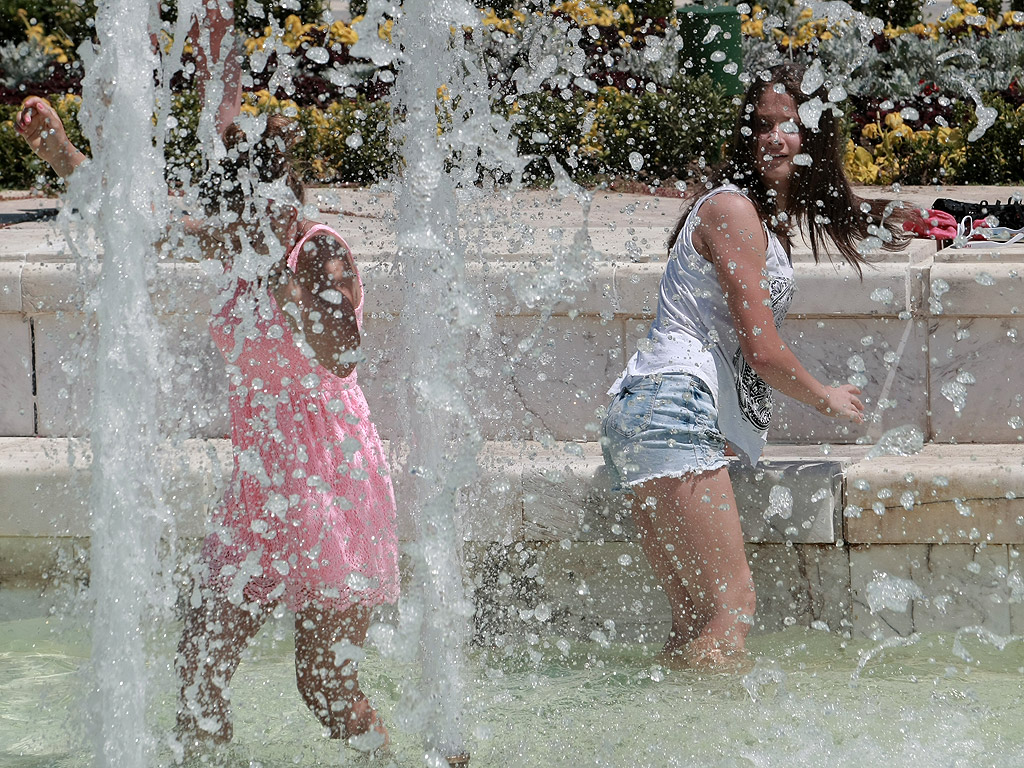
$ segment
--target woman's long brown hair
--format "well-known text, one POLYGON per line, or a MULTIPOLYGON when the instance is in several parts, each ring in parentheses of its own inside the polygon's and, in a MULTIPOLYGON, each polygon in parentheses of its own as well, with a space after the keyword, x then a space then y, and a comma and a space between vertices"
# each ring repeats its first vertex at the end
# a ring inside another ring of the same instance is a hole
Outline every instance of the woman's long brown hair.
MULTIPOLYGON (((753 202, 762 221, 777 234, 785 236, 796 226, 807 235, 816 263, 827 250, 826 237, 834 244, 843 258, 861 274, 863 265, 868 262, 857 246, 871 237, 878 238, 878 247, 893 251, 904 248, 909 238, 902 228, 904 213, 888 200, 859 198, 852 190, 843 166, 844 134, 840 119, 829 106, 822 109, 816 130, 800 125, 801 153, 811 157, 811 165, 799 167, 795 174, 795 186, 784 218, 779 216, 772 197, 757 170, 757 137, 754 124, 756 108, 763 94, 770 88, 781 88, 792 97, 798 107, 816 97, 827 103, 825 83, 810 93, 804 93, 802 86, 806 67, 792 62, 769 69, 763 76, 756 76, 747 91, 740 110, 728 158, 710 177, 695 196, 729 181, 743 189, 753 202)), ((685 222, 688 209, 678 222, 668 243, 671 250, 685 222)))

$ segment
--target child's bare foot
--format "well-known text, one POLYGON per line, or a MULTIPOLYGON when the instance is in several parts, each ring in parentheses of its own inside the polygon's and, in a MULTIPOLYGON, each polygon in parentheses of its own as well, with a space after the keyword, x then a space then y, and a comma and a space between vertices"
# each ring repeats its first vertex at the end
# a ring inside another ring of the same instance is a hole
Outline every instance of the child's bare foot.
POLYGON ((331 735, 335 738, 345 738, 353 748, 370 753, 376 752, 387 747, 390 742, 390 736, 379 715, 365 696, 354 700, 341 712, 340 718, 344 728, 343 734, 331 735))

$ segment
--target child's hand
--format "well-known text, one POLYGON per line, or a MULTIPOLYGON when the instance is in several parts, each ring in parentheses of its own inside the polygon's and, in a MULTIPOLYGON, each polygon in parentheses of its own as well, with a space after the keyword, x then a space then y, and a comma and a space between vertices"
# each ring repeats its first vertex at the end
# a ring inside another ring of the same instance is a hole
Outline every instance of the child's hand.
POLYGON ((52 167, 56 173, 62 177, 67 177, 86 158, 68 140, 62 121, 51 105, 44 99, 31 95, 23 102, 22 107, 15 119, 15 129, 26 141, 33 152, 52 167))

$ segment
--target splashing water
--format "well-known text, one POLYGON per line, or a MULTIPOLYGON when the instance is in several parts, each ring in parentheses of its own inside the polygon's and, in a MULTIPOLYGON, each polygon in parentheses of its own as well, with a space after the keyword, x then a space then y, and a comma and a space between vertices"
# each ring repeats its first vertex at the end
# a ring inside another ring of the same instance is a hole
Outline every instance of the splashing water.
POLYGON ((101 273, 86 304, 96 309, 97 354, 90 434, 93 457, 90 499, 91 535, 92 664, 95 677, 91 713, 96 765, 105 767, 146 766, 153 744, 146 728, 146 630, 156 597, 157 544, 169 517, 163 508, 157 449, 159 442, 156 417, 157 374, 161 369, 156 352, 159 335, 150 303, 148 259, 164 218, 166 191, 162 173, 163 163, 154 141, 154 77, 157 67, 148 32, 148 15, 130 0, 100 4, 94 23, 100 48, 87 62, 83 91, 82 126, 92 145, 94 159, 77 169, 66 209, 82 210, 81 228, 67 217, 68 239, 84 273, 101 259, 85 232, 93 229, 103 249, 101 273))
POLYGON ((913 425, 903 425, 886 431, 878 440, 865 457, 871 459, 886 456, 910 456, 920 452, 924 446, 924 434, 919 428, 913 425))
POLYGON ((874 578, 867 586, 865 591, 869 609, 873 614, 883 610, 889 610, 901 613, 906 613, 912 600, 924 599, 924 595, 919 586, 911 580, 892 576, 882 573, 876 573, 874 578))

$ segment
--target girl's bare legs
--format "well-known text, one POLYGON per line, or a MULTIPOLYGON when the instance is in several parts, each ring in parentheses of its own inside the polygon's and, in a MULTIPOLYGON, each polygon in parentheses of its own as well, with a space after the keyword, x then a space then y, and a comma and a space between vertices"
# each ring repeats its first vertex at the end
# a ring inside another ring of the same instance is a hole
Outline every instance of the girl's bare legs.
POLYGON ((728 663, 728 657, 741 653, 754 616, 755 596, 750 570, 746 558, 737 508, 728 469, 724 467, 710 472, 692 474, 682 478, 657 478, 634 487, 641 504, 640 513, 635 517, 644 549, 673 606, 673 631, 692 638, 682 651, 673 637, 666 646, 666 654, 678 654, 684 664, 695 666, 715 666, 728 663))
POLYGON ((343 610, 314 602, 297 613, 295 624, 295 664, 298 688, 306 704, 328 731, 331 738, 346 738, 374 732, 377 737, 366 742, 370 749, 376 749, 388 743, 388 734, 377 713, 359 687, 357 666, 370 622, 371 610, 359 604, 343 610))
POLYGON ((225 693, 238 666, 245 649, 267 618, 270 608, 255 603, 241 606, 232 603, 224 596, 203 588, 203 600, 199 606, 190 606, 186 613, 182 637, 179 644, 176 665, 181 685, 177 718, 177 736, 188 754, 207 743, 220 744, 230 741, 233 731, 231 722, 229 697, 225 693))
POLYGON ((708 617, 699 612, 680 576, 679 558, 674 545, 663 530, 663 524, 657 511, 659 506, 657 500, 649 505, 646 500, 651 494, 638 488, 639 498, 634 503, 633 519, 639 533, 641 547, 657 579, 669 601, 672 615, 672 623, 669 637, 662 654, 669 657, 680 652, 698 635, 700 629, 707 621, 708 617))

